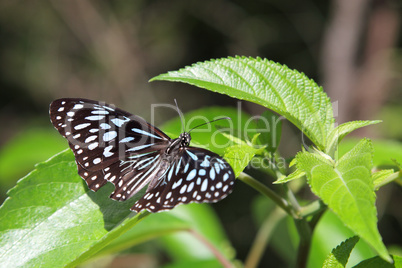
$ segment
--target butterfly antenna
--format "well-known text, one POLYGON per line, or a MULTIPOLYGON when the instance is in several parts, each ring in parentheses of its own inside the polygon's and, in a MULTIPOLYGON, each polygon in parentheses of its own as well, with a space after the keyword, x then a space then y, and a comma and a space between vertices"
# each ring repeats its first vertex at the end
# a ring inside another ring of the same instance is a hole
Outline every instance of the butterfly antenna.
POLYGON ((177 111, 180 117, 182 126, 182 132, 185 132, 184 121, 183 115, 178 106, 176 99, 174 99, 174 101, 176 105, 177 111))
POLYGON ((188 133, 189 133, 194 129, 207 124, 217 121, 222 120, 231 120, 231 118, 229 117, 224 117, 220 118, 204 123, 194 127, 187 132, 188 133))

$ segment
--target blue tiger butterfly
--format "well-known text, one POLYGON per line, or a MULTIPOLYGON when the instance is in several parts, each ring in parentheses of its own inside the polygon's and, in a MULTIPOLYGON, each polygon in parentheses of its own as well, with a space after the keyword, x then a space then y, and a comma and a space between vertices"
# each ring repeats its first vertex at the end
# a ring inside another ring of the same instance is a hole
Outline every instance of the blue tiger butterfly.
POLYGON ((177 139, 172 139, 156 127, 150 124, 140 117, 127 112, 110 105, 96 101, 78 98, 62 98, 52 102, 50 106, 50 118, 53 125, 68 141, 70 147, 74 153, 79 175, 83 178, 90 189, 96 192, 109 181, 114 184, 115 189, 110 198, 121 201, 128 200, 148 184, 146 192, 134 205, 131 209, 137 213, 145 209, 151 212, 169 211, 178 205, 193 202, 202 203, 216 202, 226 197, 233 189, 235 178, 234 172, 229 164, 218 155, 206 149, 189 146, 191 139, 190 132, 183 132, 177 139))

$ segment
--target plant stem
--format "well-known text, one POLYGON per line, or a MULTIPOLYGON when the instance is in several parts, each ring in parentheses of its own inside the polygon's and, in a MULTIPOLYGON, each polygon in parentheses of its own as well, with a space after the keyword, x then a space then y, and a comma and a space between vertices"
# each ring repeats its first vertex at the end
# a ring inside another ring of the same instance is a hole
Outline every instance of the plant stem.
POLYGON ((322 211, 325 211, 326 207, 326 205, 319 199, 316 200, 300 208, 300 215, 304 218, 311 215, 315 215, 322 211))
POLYGON ((307 262, 311 243, 312 233, 311 229, 307 221, 303 219, 294 219, 295 224, 299 235, 300 239, 297 257, 296 263, 296 267, 300 268, 304 268, 307 266, 307 262))
POLYGON ((247 268, 252 268, 257 267, 260 261, 262 255, 271 236, 274 230, 277 225, 286 215, 280 208, 276 208, 265 220, 262 224, 256 236, 251 249, 246 259, 244 267, 247 268))
POLYGON ((300 215, 300 210, 301 208, 296 198, 293 193, 289 188, 287 184, 282 185, 285 187, 287 197, 294 211, 297 211, 297 214, 300 215))
POLYGON ((195 237, 201 242, 214 254, 217 259, 222 265, 223 267, 228 268, 232 268, 233 266, 230 262, 230 261, 226 259, 226 258, 217 248, 204 237, 196 231, 192 229, 188 229, 189 233, 191 234, 195 237))
POLYGON ((301 216, 297 215, 288 202, 266 186, 249 175, 245 173, 242 172, 238 177, 240 180, 252 187, 258 191, 272 200, 288 214, 294 218, 298 220, 301 216))

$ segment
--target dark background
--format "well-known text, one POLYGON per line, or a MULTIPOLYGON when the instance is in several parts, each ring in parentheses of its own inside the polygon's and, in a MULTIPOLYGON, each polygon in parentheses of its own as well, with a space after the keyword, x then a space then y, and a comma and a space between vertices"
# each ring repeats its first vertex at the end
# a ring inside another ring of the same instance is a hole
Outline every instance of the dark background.
MULTIPOLYGON (((311 0, 296 1, 284 0, 248 1, 209 0, 201 1, 83 1, 79 0, 61 1, 5 1, 0 2, 0 160, 5 160, 15 144, 33 134, 32 128, 57 135, 48 121, 48 104, 58 97, 80 97, 106 101, 150 120, 150 105, 157 103, 172 103, 175 97, 184 112, 211 105, 236 106, 236 99, 179 83, 159 82, 148 83, 149 79, 159 74, 178 69, 199 61, 237 55, 267 58, 303 72, 323 86, 334 104, 335 115, 338 123, 354 120, 383 119, 383 124, 357 131, 355 135, 402 141, 401 107, 402 93, 401 14, 402 6, 400 1, 385 1, 343 0, 333 1, 311 0)), ((238 215, 221 212, 228 234, 237 250, 237 257, 243 260, 255 232, 252 222, 246 212, 255 193, 247 187, 238 187, 238 215), (238 228, 245 230, 239 238, 238 228)), ((34 156, 27 160, 21 152, 21 168, 10 173, 10 166, 0 165, 0 177, 2 200, 7 189, 13 186, 16 180, 32 170, 34 163, 45 160, 57 151, 45 156, 37 151, 38 146, 48 147, 47 142, 20 149, 34 156)), ((386 242, 395 238, 394 230, 401 231, 402 213, 383 212, 388 219, 381 228, 386 242), (392 230, 388 235, 389 224, 392 230)), ((300 150, 300 142, 285 128, 282 140, 287 140, 286 155, 300 150)), ((156 125, 176 116, 173 111, 160 111, 156 120, 156 125)), ((265 109, 250 103, 243 103, 242 107, 250 114, 259 114, 265 109)), ((386 193, 400 203, 401 188, 386 193)))

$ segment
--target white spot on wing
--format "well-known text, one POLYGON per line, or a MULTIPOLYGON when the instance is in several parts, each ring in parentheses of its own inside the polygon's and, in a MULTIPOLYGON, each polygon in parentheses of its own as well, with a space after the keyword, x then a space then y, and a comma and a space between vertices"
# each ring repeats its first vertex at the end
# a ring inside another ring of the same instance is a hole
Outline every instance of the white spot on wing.
POLYGON ((117 132, 115 131, 111 131, 104 133, 103 138, 103 140, 106 142, 108 142, 112 140, 117 137, 117 132))
POLYGON ((210 178, 213 180, 215 179, 215 170, 212 166, 209 173, 210 178))
POLYGON ((87 120, 94 121, 98 121, 104 119, 104 116, 102 115, 103 116, 99 115, 95 115, 93 116, 88 116, 84 118, 87 120))
POLYGON ((189 163, 188 162, 185 166, 184 171, 183 169, 183 173, 186 173, 189 167, 189 163))
POLYGON ((182 194, 186 191, 187 187, 186 183, 185 186, 184 184, 180 190, 180 194, 182 194))
POLYGON ((216 170, 216 172, 218 175, 220 171, 220 167, 218 163, 214 163, 214 166, 216 170))
POLYGON ((95 114, 101 115, 105 115, 109 114, 109 112, 104 110, 94 110, 90 113, 95 114))
POLYGON ((89 126, 91 124, 89 123, 83 123, 78 125, 77 125, 73 128, 76 130, 80 130, 85 128, 89 126))
POLYGON ((87 138, 86 137, 85 143, 89 143, 95 140, 97 137, 98 136, 94 135, 92 136, 91 136, 87 138))
POLYGON ((195 169, 193 169, 192 171, 191 169, 191 173, 190 171, 186 179, 187 181, 191 181, 196 175, 196 173, 197 173, 195 169))
POLYGON ((114 118, 110 120, 118 127, 121 127, 124 123, 129 121, 129 119, 125 119, 125 120, 117 118, 114 118))
POLYGON ((187 150, 188 151, 186 151, 189 156, 195 161, 199 160, 198 159, 198 157, 194 154, 187 150))
POLYGON ((182 158, 180 158, 178 163, 177 164, 175 172, 175 175, 177 175, 180 168, 182 158))
POLYGON ((195 183, 193 182, 191 182, 188 187, 187 190, 188 194, 189 193, 193 190, 194 186, 195 183))
POLYGON ((154 145, 155 144, 145 144, 147 145, 142 145, 131 148, 126 151, 136 151, 141 150, 145 148, 147 148, 154 145))
MULTIPOLYGON (((75 109, 80 109, 84 107, 82 104, 74 104, 76 105, 72 108, 75 109)), ((62 104, 63 104, 63 103, 62 102, 62 104)))
POLYGON ((104 150, 103 154, 105 157, 109 157, 113 155, 115 153, 110 152, 110 150, 114 147, 111 145, 109 146, 107 146, 104 150))
POLYGON ((204 160, 200 165, 200 166, 205 167, 209 167, 210 165, 210 164, 209 160, 210 156, 206 155, 204 160))
POLYGON ((118 142, 121 143, 127 143, 135 139, 132 137, 126 137, 122 139, 118 142))
POLYGON ((101 129, 110 129, 111 127, 109 124, 105 123, 101 123, 100 126, 101 129))
POLYGON ((180 179, 180 180, 174 183, 173 182, 172 189, 174 189, 181 185, 182 183, 182 179, 180 179))
POLYGON ((208 180, 206 179, 205 178, 201 186, 201 188, 200 190, 202 191, 206 191, 208 186, 208 180))
POLYGON ((91 144, 88 146, 89 151, 90 150, 92 150, 96 148, 97 146, 98 148, 99 143, 97 142, 95 142, 91 144))
POLYGON ((130 130, 134 131, 132 132, 138 133, 140 134, 149 136, 157 139, 161 139, 161 138, 151 133, 137 128, 134 128, 130 130))

